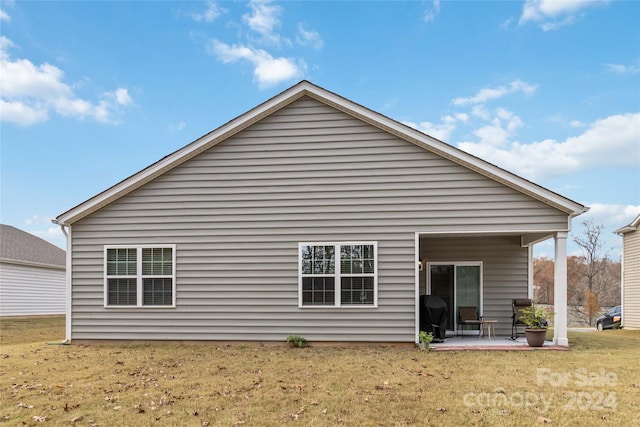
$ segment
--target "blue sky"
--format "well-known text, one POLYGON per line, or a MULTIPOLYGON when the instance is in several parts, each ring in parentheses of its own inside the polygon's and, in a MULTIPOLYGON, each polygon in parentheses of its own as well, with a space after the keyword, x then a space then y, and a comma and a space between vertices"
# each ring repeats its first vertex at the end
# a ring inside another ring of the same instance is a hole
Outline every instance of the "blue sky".
MULTIPOLYGON (((0 0, 1 222, 23 229, 64 247, 64 238, 51 219, 298 82, 302 78, 440 139, 590 207, 592 211, 574 220, 574 231, 580 231, 583 219, 606 225, 606 245, 617 256, 621 241, 610 232, 629 223, 640 211, 640 3, 635 1, 371 2, 17 2, 0 0)), ((537 255, 553 255, 552 243, 538 244, 537 255)))

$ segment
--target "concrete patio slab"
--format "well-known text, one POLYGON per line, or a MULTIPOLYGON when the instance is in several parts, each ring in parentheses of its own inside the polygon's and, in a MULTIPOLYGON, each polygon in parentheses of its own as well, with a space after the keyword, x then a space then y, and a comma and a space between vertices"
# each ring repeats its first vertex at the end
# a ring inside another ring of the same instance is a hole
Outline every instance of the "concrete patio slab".
POLYGON ((480 339, 471 336, 463 338, 457 337, 448 338, 442 343, 431 343, 431 348, 435 351, 522 351, 545 350, 551 350, 568 351, 568 347, 554 345, 551 341, 545 341, 543 347, 529 347, 524 337, 520 337, 513 341, 510 337, 496 337, 496 339, 480 339))

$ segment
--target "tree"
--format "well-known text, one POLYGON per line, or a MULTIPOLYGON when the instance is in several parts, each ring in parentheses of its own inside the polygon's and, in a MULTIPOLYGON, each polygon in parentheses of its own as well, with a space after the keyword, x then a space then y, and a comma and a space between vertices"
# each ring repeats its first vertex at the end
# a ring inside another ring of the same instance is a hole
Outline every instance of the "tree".
POLYGON ((584 312, 589 320, 589 325, 591 326, 592 319, 599 313, 600 309, 600 304, 598 296, 594 293, 589 290, 588 289, 585 293, 584 312))
POLYGON ((579 256, 567 256, 567 275, 568 305, 581 306, 583 302, 584 298, 585 287, 583 283, 584 272, 586 269, 583 258, 579 256))
POLYGON ((585 283, 585 289, 583 293, 583 298, 585 310, 589 325, 593 326, 593 319, 600 309, 600 296, 613 284, 610 275, 606 274, 608 267, 611 263, 609 259, 610 249, 605 251, 603 247, 602 233, 605 225, 597 224, 590 220, 586 220, 582 223, 583 227, 582 234, 573 237, 573 241, 579 246, 582 252, 585 268, 582 272, 585 283))
POLYGON ((542 257, 533 259, 534 277, 534 300, 542 304, 553 304, 554 280, 554 261, 546 257, 542 257))
MULTIPOLYGON (((592 324, 594 318, 601 312, 601 307, 610 307, 620 304, 620 285, 621 265, 620 261, 607 260, 603 262, 604 267, 601 274, 596 277, 593 288, 600 290, 599 296, 589 290, 587 284, 588 268, 585 257, 572 255, 567 257, 567 290, 568 296, 567 303, 570 308, 569 315, 569 322, 583 326, 588 325, 590 317, 592 324)), ((554 282, 554 260, 544 257, 540 257, 533 260, 534 278, 534 300, 539 303, 546 304, 553 304, 554 282)))

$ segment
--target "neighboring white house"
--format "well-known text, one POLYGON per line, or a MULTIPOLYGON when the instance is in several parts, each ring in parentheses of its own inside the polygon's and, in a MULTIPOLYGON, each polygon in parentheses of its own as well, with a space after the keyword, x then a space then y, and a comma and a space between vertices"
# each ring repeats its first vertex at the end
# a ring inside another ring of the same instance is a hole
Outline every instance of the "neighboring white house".
POLYGON ((231 340, 280 341, 295 333, 313 341, 337 341, 418 342, 421 294, 441 296, 449 307, 448 330, 458 330, 457 314, 462 306, 475 306, 483 317, 497 321, 497 334, 510 335, 513 298, 530 298, 533 244, 551 237, 555 239, 555 296, 554 343, 567 346, 566 242, 572 218, 586 211, 586 207, 436 139, 317 86, 303 81, 54 219, 67 233, 71 295, 67 316, 67 340, 231 340))
POLYGON ((640 329, 640 226, 640 215, 638 215, 630 224, 615 231, 615 233, 622 236, 623 242, 622 267, 622 327, 630 329, 640 329))
POLYGON ((40 238, 11 226, 0 224, 0 316, 43 315, 64 314, 66 305, 66 256, 65 251, 50 243, 40 238))

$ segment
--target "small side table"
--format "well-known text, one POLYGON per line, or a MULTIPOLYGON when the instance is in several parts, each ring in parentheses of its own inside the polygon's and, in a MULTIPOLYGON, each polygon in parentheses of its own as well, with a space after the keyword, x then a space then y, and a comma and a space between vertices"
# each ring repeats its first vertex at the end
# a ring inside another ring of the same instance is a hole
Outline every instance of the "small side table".
POLYGON ((489 340, 490 338, 491 341, 492 335, 494 340, 496 339, 495 330, 495 323, 497 323, 497 320, 483 320, 483 329, 485 324, 486 324, 487 328, 487 333, 489 340))

